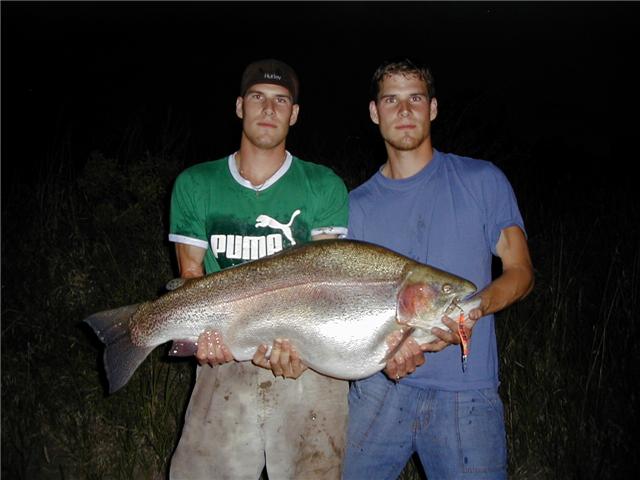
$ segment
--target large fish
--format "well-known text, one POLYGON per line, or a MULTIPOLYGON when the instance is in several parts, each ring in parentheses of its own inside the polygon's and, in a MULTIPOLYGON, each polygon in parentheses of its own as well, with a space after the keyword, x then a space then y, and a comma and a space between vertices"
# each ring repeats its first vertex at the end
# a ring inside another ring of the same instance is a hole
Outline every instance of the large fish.
POLYGON ((289 339, 306 365, 320 373, 337 378, 353 380, 367 377, 384 368, 389 353, 386 339, 395 330, 411 331, 417 342, 424 343, 436 338, 429 332, 432 326, 446 327, 441 321, 442 316, 470 309, 478 302, 462 302, 477 290, 470 281, 415 261, 384 248, 363 242, 344 240, 322 240, 290 248, 285 251, 196 279, 185 280, 183 285, 152 301, 97 313, 85 319, 105 344, 104 363, 112 393, 126 384, 136 369, 155 347, 173 339, 172 355, 193 355, 198 335, 207 329, 217 329, 235 358, 240 361, 251 360, 258 346, 263 343, 271 344, 276 337, 289 339))

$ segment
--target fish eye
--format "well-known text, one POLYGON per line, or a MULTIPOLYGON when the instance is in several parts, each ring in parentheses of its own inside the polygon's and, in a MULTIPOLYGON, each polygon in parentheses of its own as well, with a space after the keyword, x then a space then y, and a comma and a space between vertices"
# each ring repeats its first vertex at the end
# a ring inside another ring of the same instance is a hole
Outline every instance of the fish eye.
POLYGON ((448 294, 452 292, 453 290, 452 286, 449 284, 444 284, 442 287, 442 292, 446 294, 448 294))

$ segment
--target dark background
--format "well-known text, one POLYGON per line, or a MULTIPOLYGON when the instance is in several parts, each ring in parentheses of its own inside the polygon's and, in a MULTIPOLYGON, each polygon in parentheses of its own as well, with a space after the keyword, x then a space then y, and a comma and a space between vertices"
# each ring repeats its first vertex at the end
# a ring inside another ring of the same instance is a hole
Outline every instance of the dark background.
POLYGON ((226 156, 238 148, 241 127, 234 110, 242 69, 253 60, 274 56, 291 64, 301 77, 301 114, 287 141, 288 150, 302 158, 331 166, 353 189, 385 161, 384 145, 368 114, 369 79, 380 61, 404 55, 429 63, 435 75, 440 114, 433 126, 434 144, 438 149, 489 160, 504 170, 513 185, 524 217, 536 275, 536 286, 530 297, 498 314, 497 330, 512 478, 625 478, 638 471, 637 403, 638 319, 640 312, 640 205, 637 199, 638 79, 637 71, 640 3, 630 2, 427 2, 177 2, 3 2, 2 18, 2 476, 9 478, 161 478, 177 439, 193 373, 189 362, 168 361, 159 348, 122 395, 105 396, 100 343, 80 322, 93 312, 154 298, 177 272, 172 246, 167 239, 168 202, 173 179, 185 166, 226 156), (167 382, 155 382, 159 371, 167 382))
POLYGON ((43 164, 54 153, 63 152, 66 161, 81 165, 92 150, 116 154, 124 148, 161 148, 162 133, 186 137, 188 164, 221 157, 237 148, 240 128, 233 109, 240 75, 247 62, 268 56, 286 60, 298 71, 302 84, 300 122, 293 130, 289 145, 296 154, 314 149, 327 158, 346 148, 365 149, 381 145, 367 115, 369 77, 383 58, 405 55, 425 61, 434 71, 442 118, 453 111, 480 131, 492 125, 526 148, 537 147, 535 161, 544 169, 602 169, 602 159, 624 161, 626 143, 635 135, 635 114, 630 97, 637 87, 628 74, 636 69, 637 55, 634 39, 639 17, 637 3, 553 2, 454 2, 434 3, 412 2, 194 2, 20 3, 2 2, 2 76, 3 180, 9 171, 33 174, 33 166, 43 164), (550 149, 571 150, 571 158, 557 158, 550 149))

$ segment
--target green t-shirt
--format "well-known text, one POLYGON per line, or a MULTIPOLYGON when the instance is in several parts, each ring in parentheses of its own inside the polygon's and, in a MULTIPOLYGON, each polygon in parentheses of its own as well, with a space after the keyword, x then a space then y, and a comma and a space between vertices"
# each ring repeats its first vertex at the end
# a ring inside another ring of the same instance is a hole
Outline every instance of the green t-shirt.
POLYGON ((292 157, 287 151, 287 157, 282 167, 262 186, 254 187, 237 173, 235 156, 194 165, 181 173, 176 180, 172 194, 169 241, 199 246, 207 249, 204 262, 205 271, 209 273, 277 252, 291 246, 309 241, 312 235, 327 233, 347 235, 348 205, 347 191, 343 181, 328 168, 292 157))

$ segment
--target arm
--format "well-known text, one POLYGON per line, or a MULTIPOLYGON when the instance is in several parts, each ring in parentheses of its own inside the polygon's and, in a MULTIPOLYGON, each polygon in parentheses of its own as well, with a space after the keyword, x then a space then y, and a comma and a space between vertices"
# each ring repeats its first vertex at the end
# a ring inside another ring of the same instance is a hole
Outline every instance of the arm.
POLYGON ((204 270, 203 263, 206 251, 205 249, 191 245, 180 243, 175 244, 178 265, 181 278, 195 278, 204 276, 204 270))
MULTIPOLYGON (((497 312, 526 297, 532 291, 534 283, 533 268, 526 239, 521 229, 515 225, 502 230, 496 248, 497 253, 502 262, 502 274, 477 294, 481 299, 480 307, 470 310, 465 317, 465 329, 469 338, 475 324, 481 317, 497 312)), ((407 340, 403 346, 387 364, 385 372, 389 377, 396 380, 414 371, 416 367, 424 363, 422 352, 436 352, 442 350, 451 344, 460 344, 457 321, 444 316, 443 323, 449 327, 450 331, 435 327, 431 330, 439 339, 430 343, 419 345, 411 338, 407 340), (419 354, 416 347, 420 350, 419 354)), ((396 345, 398 340, 394 337, 389 340, 391 348, 396 345)))
MULTIPOLYGON (((493 281, 477 294, 481 300, 480 306, 468 312, 465 319, 465 328, 469 337, 474 325, 481 317, 498 312, 527 296, 533 288, 534 282, 533 267, 526 239, 521 229, 515 225, 503 229, 496 246, 497 253, 502 262, 502 274, 493 281)), ((457 332, 457 322, 445 316, 443 321, 452 331, 446 331, 442 329, 435 328, 431 331, 441 339, 421 346, 426 351, 437 351, 441 350, 450 344, 460 344, 460 339, 457 332)))
MULTIPOLYGON (((214 365, 228 362, 234 359, 227 347, 221 341, 220 333, 216 331, 205 331, 198 337, 196 356, 201 365, 205 364, 214 365)), ((176 243, 176 254, 181 278, 195 278, 204 276, 204 269, 203 265, 206 249, 186 244, 176 243)))
MULTIPOLYGON (((283 376, 283 378, 298 378, 308 367, 301 361, 298 353, 287 339, 275 339, 272 348, 269 358, 265 358, 269 347, 266 344, 260 345, 255 354, 252 360, 255 365, 271 370, 275 376, 283 376)), ((338 238, 338 235, 330 234, 320 234, 312 236, 312 241, 327 239, 338 238)))
POLYGON ((526 239, 521 229, 515 225, 502 230, 496 247, 498 255, 502 262, 503 269, 502 274, 479 293, 481 300, 480 308, 472 310, 469 314, 476 321, 482 316, 500 311, 514 303, 525 298, 532 291, 534 283, 533 267, 526 239))

